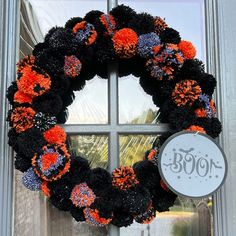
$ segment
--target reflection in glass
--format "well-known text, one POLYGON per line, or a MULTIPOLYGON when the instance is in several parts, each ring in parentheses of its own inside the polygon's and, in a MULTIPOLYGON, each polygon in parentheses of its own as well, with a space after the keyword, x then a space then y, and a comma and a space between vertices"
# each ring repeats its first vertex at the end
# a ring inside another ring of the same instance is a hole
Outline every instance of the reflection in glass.
POLYGON ((68 118, 65 124, 104 124, 108 123, 108 101, 107 80, 101 79, 97 76, 88 82, 87 80, 86 86, 80 91, 75 91, 75 98, 72 104, 68 108, 68 118))
POLYGON ((120 135, 119 139, 120 153, 120 165, 131 166, 136 162, 143 160, 145 152, 153 147, 151 146, 156 138, 156 135, 120 135))
POLYGON ((81 135, 77 134, 79 135, 71 135, 69 136, 70 146, 70 152, 74 155, 78 155, 85 158, 89 161, 91 168, 100 167, 107 169, 108 165, 108 136, 104 135, 81 135))
POLYGON ((139 79, 132 75, 127 76, 118 79, 119 87, 119 124, 150 124, 155 123, 155 120, 158 109, 154 104, 151 96, 145 93, 139 83, 139 79))

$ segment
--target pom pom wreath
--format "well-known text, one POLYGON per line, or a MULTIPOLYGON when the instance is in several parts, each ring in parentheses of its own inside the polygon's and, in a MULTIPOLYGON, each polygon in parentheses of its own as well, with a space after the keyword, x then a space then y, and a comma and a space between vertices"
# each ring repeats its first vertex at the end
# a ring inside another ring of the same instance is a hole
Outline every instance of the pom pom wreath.
POLYGON ((102 23, 105 28, 105 33, 106 35, 110 35, 110 36, 114 35, 116 26, 116 24, 115 20, 113 16, 109 14, 102 14, 99 18, 100 22, 102 23))
POLYGON ((89 207, 94 201, 96 197, 92 190, 92 189, 89 188, 86 183, 82 183, 80 184, 75 186, 72 191, 71 196, 70 198, 73 204, 77 207, 89 207))
POLYGON ((176 84, 174 91, 172 93, 172 98, 174 102, 175 102, 177 106, 192 105, 194 101, 195 101, 200 97, 201 93, 201 88, 197 83, 196 81, 192 80, 185 80, 176 84))
POLYGON ((195 58, 196 50, 190 42, 181 40, 179 33, 167 25, 163 19, 144 13, 138 14, 129 7, 121 5, 113 8, 107 15, 100 11, 89 11, 84 18, 76 17, 69 19, 64 27, 54 27, 47 33, 44 42, 39 43, 34 47, 32 55, 26 56, 17 65, 17 79, 8 88, 7 97, 13 108, 9 111, 7 119, 11 128, 8 133, 8 142, 15 152, 15 168, 24 173, 22 180, 28 189, 35 190, 41 190, 51 203, 60 210, 69 211, 76 221, 85 221, 96 226, 104 226, 110 223, 119 227, 128 226, 135 220, 142 224, 150 223, 155 217, 156 211, 167 211, 174 203, 177 196, 169 190, 159 175, 158 166, 158 154, 161 147, 168 137, 176 132, 184 130, 190 130, 194 132, 204 132, 215 139, 220 133, 222 128, 220 122, 216 117, 216 109, 212 96, 217 80, 211 75, 206 73, 202 62, 195 58), (70 146, 70 139, 58 124, 65 123, 68 116, 67 108, 75 99, 74 91, 78 91, 84 88, 86 81, 97 76, 108 80, 108 63, 117 63, 119 77, 132 75, 137 77, 145 92, 151 95, 155 105, 159 107, 157 118, 159 122, 169 123, 170 131, 157 137, 152 146, 144 155, 144 160, 134 163, 133 167, 122 167, 115 169, 111 175, 107 170, 100 168, 91 169, 88 160, 79 156, 70 156, 66 145, 70 146))
POLYGON ((39 112, 35 114, 34 119, 34 126, 41 131, 45 131, 56 125, 57 121, 56 117, 47 115, 41 112, 39 112))
POLYGON ((116 54, 121 58, 130 58, 134 56, 136 52, 136 49, 138 41, 138 37, 136 33, 131 29, 127 28, 123 28, 123 29, 117 31, 112 38, 116 54))
POLYGON ((42 181, 41 188, 42 191, 46 197, 50 197, 51 195, 50 190, 48 186, 48 182, 46 181, 42 181))
POLYGON ((168 26, 164 20, 160 17, 156 17, 154 20, 154 23, 155 31, 158 35, 165 30, 168 26))
POLYGON ((34 168, 31 168, 27 170, 24 174, 22 178, 22 182, 25 187, 32 191, 39 191, 41 188, 41 184, 42 182, 40 178, 36 175, 33 169, 34 168))
POLYGON ((135 173, 132 167, 127 167, 123 166, 119 168, 116 168, 112 173, 112 182, 113 186, 114 186, 121 190, 125 190, 130 188, 130 187, 134 186, 140 182, 138 181, 135 173))
POLYGON ((147 211, 134 217, 135 221, 142 224, 149 224, 154 220, 156 216, 156 212, 154 208, 153 208, 151 204, 150 205, 150 206, 147 211))
POLYGON ((83 21, 81 22, 76 24, 73 28, 73 33, 75 34, 75 38, 76 42, 80 45, 89 45, 93 44, 96 40, 97 36, 97 33, 93 25, 85 21, 83 21))
POLYGON ((205 128, 199 127, 201 126, 192 125, 185 130, 187 131, 194 131, 202 133, 206 133, 207 132, 203 129, 205 128))
POLYGON ((70 156, 65 146, 63 145, 47 145, 49 146, 44 146, 41 151, 36 154, 35 155, 32 159, 32 165, 36 174, 43 179, 47 181, 51 181, 59 179, 66 173, 68 172, 70 165, 70 156))
POLYGON ((32 127, 33 127, 34 123, 34 117, 36 113, 35 112, 32 108, 28 107, 16 107, 12 112, 11 117, 10 119, 13 125, 12 125, 15 130, 19 133, 23 132, 32 127))
POLYGON ((87 223, 88 223, 94 226, 101 227, 102 227, 110 223, 112 219, 107 219, 100 217, 99 213, 97 209, 85 208, 84 211, 84 215, 87 223))
POLYGON ((185 59, 193 59, 196 55, 196 49, 192 43, 191 42, 182 40, 178 45, 180 51, 182 52, 185 59))
POLYGON ((44 72, 40 69, 36 67, 29 66, 25 66, 21 71, 21 75, 17 82, 18 89, 23 93, 29 95, 27 96, 34 97, 39 96, 43 94, 49 90, 51 85, 51 81, 49 75, 44 72))
POLYGON ((57 125, 53 127, 44 132, 44 137, 46 141, 50 144, 61 144, 65 143, 66 139, 66 134, 63 128, 62 128, 58 125, 57 125))
POLYGON ((166 45, 154 47, 153 49, 154 53, 154 57, 153 58, 148 60, 146 64, 146 67, 148 71, 150 71, 151 76, 159 80, 169 80, 174 79, 175 72, 182 67, 183 63, 184 63, 184 59, 181 53, 176 45, 172 44, 166 44, 166 45))
POLYGON ((74 78, 79 75, 82 67, 82 65, 80 61, 76 56, 72 55, 73 56, 65 56, 65 60, 64 69, 65 76, 69 77, 74 78))
POLYGON ((152 56, 153 56, 154 53, 152 49, 153 49, 154 46, 156 46, 160 45, 160 39, 157 34, 152 32, 153 33, 144 34, 139 36, 138 41, 137 51, 138 55, 144 58, 148 58, 152 56))
POLYGON ((161 32, 159 36, 160 36, 162 44, 163 43, 178 44, 179 44, 181 40, 181 38, 178 31, 175 30, 171 28, 166 28, 165 30, 161 32))
POLYGON ((125 28, 128 27, 129 22, 131 21, 133 17, 137 15, 137 13, 131 8, 122 4, 114 8, 110 11, 110 13, 115 19, 117 25, 117 29, 125 28))

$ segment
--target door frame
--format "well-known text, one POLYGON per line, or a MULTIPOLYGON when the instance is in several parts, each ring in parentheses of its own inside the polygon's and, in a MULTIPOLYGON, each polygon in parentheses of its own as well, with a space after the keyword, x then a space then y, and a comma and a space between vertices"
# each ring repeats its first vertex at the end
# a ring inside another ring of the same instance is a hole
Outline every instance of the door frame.
MULTIPOLYGON (((236 111, 236 100, 233 99, 235 87, 234 77, 236 73, 236 69, 234 62, 236 51, 236 47, 230 47, 230 42, 236 38, 236 26, 231 23, 236 21, 234 12, 236 8, 235 0, 205 0, 205 5, 207 53, 207 70, 216 76, 218 84, 215 96, 218 110, 218 116, 222 123, 223 127, 223 131, 219 138, 219 142, 226 154, 230 166, 236 166, 234 159, 234 154, 236 151, 236 131, 230 129, 236 127, 236 111)), ((1 77, 0 90, 1 94, 0 105, 0 123, 1 127, 0 134, 0 221, 0 235, 9 236, 13 234, 14 211, 13 207, 14 191, 14 182, 13 175, 14 171, 13 164, 13 154, 12 150, 7 144, 7 137, 8 125, 6 121, 6 117, 10 106, 6 99, 6 90, 10 83, 15 80, 16 70, 15 65, 18 60, 20 9, 20 0, 0 0, 1 23, 0 28, 0 69, 1 77)), ((229 167, 229 173, 226 182, 220 190, 213 196, 214 204, 214 235, 221 236, 233 235, 236 230, 235 218, 236 210, 232 207, 236 205, 236 199, 231 192, 232 184, 236 179, 236 171, 233 172, 229 167)), ((109 9, 117 5, 117 0, 107 0, 109 9)))

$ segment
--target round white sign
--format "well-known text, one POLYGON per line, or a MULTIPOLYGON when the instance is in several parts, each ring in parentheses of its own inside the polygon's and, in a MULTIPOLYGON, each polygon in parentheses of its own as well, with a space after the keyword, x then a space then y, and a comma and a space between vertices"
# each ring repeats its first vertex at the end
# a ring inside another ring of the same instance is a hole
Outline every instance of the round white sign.
POLYGON ((164 181, 171 190, 180 195, 186 196, 194 198, 203 197, 214 193, 223 183, 226 177, 227 169, 227 164, 224 152, 222 150, 212 138, 207 135, 200 133, 183 131, 173 135, 162 145, 158 159, 159 161, 159 171, 164 181))

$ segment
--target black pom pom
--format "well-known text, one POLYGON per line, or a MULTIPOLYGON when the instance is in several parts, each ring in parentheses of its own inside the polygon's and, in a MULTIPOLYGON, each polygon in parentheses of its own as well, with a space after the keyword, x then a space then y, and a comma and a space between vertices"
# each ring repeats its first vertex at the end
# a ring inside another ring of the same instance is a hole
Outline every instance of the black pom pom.
POLYGON ((82 90, 85 86, 86 85, 86 81, 83 79, 79 78, 75 80, 72 80, 71 83, 71 87, 74 91, 78 91, 82 90))
POLYGON ((59 114, 62 109, 63 103, 61 97, 57 95, 50 93, 46 93, 41 96, 37 97, 33 100, 32 106, 36 111, 51 115, 51 116, 55 116, 59 114))
POLYGON ((83 212, 83 208, 74 207, 74 205, 70 210, 70 212, 72 216, 77 222, 81 222, 85 221, 84 213, 83 212))
POLYGON ((93 170, 92 168, 91 173, 87 182, 88 186, 92 189, 97 196, 101 194, 106 188, 111 188, 112 186, 112 179, 110 173, 106 170, 99 167, 94 169, 93 170))
POLYGON ((65 198, 61 198, 55 195, 54 195, 52 196, 51 196, 49 200, 52 204, 53 205, 57 208, 62 211, 70 211, 71 207, 72 207, 72 203, 70 199, 65 198))
POLYGON ((158 167, 151 162, 152 161, 145 160, 143 161, 142 161, 135 163, 133 167, 137 177, 141 185, 148 189, 150 192, 154 189, 155 189, 158 184, 159 186, 160 177, 159 170, 158 172, 158 167))
POLYGON ((177 132, 187 128, 193 124, 195 121, 196 123, 196 118, 194 113, 191 108, 185 107, 179 107, 172 111, 171 112, 169 116, 170 127, 177 132))
POLYGON ((73 29, 73 28, 76 24, 81 22, 82 21, 84 20, 80 17, 74 17, 72 18, 66 22, 65 27, 66 28, 73 29))
POLYGON ((116 56, 113 45, 113 43, 110 37, 99 37, 96 42, 95 46, 96 54, 97 61, 100 63, 104 63, 111 62, 115 60, 116 56))
POLYGON ((155 194, 154 195, 152 199, 152 204, 155 210, 159 212, 169 211, 169 208, 173 206, 175 201, 177 197, 178 196, 170 191, 168 191, 168 192, 164 190, 161 187, 157 189, 155 194))
POLYGON ((123 28, 128 27, 128 23, 135 17, 137 13, 131 8, 127 6, 121 5, 119 5, 111 10, 110 13, 115 19, 116 23, 116 28, 119 29, 123 28))
POLYGON ((58 114, 56 118, 57 118, 57 122, 60 124, 64 124, 67 120, 68 116, 68 111, 69 110, 65 109, 63 110, 58 114))
POLYGON ((177 77, 177 81, 182 80, 194 80, 199 81, 199 79, 202 75, 203 74, 205 69, 203 64, 204 63, 197 59, 192 59, 194 60, 186 60, 181 68, 177 74, 176 79, 177 77))
POLYGON ((154 95, 158 89, 159 85, 160 82, 153 77, 147 76, 142 76, 141 78, 140 76, 140 81, 139 81, 141 86, 147 94, 152 95, 154 95))
POLYGON ((154 20, 154 19, 150 14, 144 13, 140 13, 142 14, 135 14, 133 18, 130 21, 128 25, 128 27, 134 30, 138 35, 150 33, 155 31, 154 20))
POLYGON ((46 145, 46 141, 44 139, 42 134, 39 130, 35 128, 31 128, 24 132, 19 134, 18 138, 17 139, 17 143, 20 153, 21 153, 28 157, 33 157, 35 153, 39 152, 44 145, 46 145))
POLYGON ((126 227, 132 224, 133 222, 133 216, 131 214, 127 214, 127 212, 122 211, 118 210, 113 212, 113 218, 111 222, 112 224, 118 227, 126 227))
POLYGON ((104 13, 98 10, 93 10, 89 12, 85 15, 84 20, 92 24, 95 24, 98 18, 103 14, 104 14, 104 13))
POLYGON ((165 30, 160 33, 161 42, 163 43, 167 43, 178 44, 181 40, 181 38, 178 31, 177 31, 172 28, 166 28, 165 30))
POLYGON ((195 124, 203 128, 205 128, 204 129, 208 135, 209 135, 213 138, 214 138, 218 137, 222 130, 222 126, 220 122, 217 118, 198 118, 195 124))
POLYGON ((15 167, 16 169, 22 172, 26 172, 31 166, 31 159, 21 154, 17 154, 15 157, 15 163, 14 161, 15 167))
POLYGON ((146 211, 151 201, 150 194, 148 190, 143 187, 139 186, 134 187, 136 188, 129 189, 123 192, 123 198, 122 196, 123 204, 123 209, 133 215, 141 214, 142 213, 146 211))
POLYGON ((60 27, 53 27, 48 33, 45 38, 45 42, 47 42, 49 47, 54 51, 57 52, 59 51, 60 53, 65 55, 69 53, 72 53, 76 51, 76 44, 71 30, 60 27))
POLYGON ((11 82, 13 83, 8 87, 6 96, 11 105, 13 105, 14 101, 14 95, 16 92, 18 90, 16 81, 13 81, 15 82, 11 82))
POLYGON ((70 172, 69 170, 68 175, 70 179, 70 180, 74 185, 77 184, 84 182, 88 177, 90 173, 90 169, 89 164, 87 160, 79 156, 74 157, 74 156, 71 157, 71 161, 70 172))
POLYGON ((216 80, 214 76, 210 74, 205 73, 203 74, 199 77, 199 85, 201 86, 202 92, 203 93, 204 93, 210 96, 211 97, 214 92, 214 90, 216 86, 216 80))

